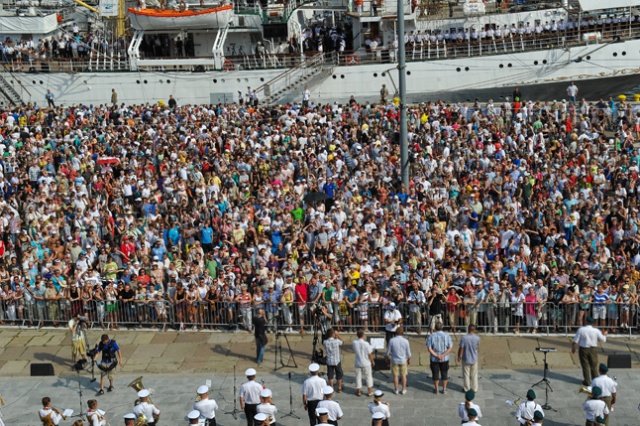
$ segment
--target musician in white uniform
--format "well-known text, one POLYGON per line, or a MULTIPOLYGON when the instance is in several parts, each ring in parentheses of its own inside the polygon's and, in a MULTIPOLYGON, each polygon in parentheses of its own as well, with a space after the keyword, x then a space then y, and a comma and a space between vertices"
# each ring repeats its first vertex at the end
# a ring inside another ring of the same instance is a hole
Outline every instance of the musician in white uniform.
POLYGON ((62 419, 62 415, 56 410, 51 407, 51 399, 48 397, 43 397, 42 402, 43 408, 38 411, 39 418, 43 425, 48 424, 58 425, 62 419))
POLYGON ((253 425, 258 426, 268 426, 269 424, 269 418, 267 414, 263 413, 257 413, 253 418, 253 425))
POLYGON ((535 411, 533 415, 533 422, 531 426, 540 426, 543 424, 544 416, 543 412, 541 411, 535 411))
POLYGON ((128 413, 123 416, 125 426, 133 426, 135 425, 136 415, 133 413, 128 413))
POLYGON ((261 404, 257 405, 257 413, 263 413, 268 416, 269 424, 272 425, 276 423, 276 414, 278 410, 276 406, 272 404, 272 391, 269 389, 263 389, 260 393, 261 404))
MULTIPOLYGON (((593 379, 591 384, 592 390, 595 386, 603 390, 600 399, 604 401, 611 412, 612 406, 616 403, 617 395, 617 384, 612 378, 607 375, 608 371, 608 366, 602 363, 599 366, 599 376, 593 379)), ((609 414, 605 414, 604 418, 606 426, 609 426, 609 414)))
POLYGON ((463 423, 469 421, 469 410, 473 409, 476 414, 477 419, 482 417, 482 413, 479 405, 472 402, 475 398, 475 392, 471 389, 465 393, 465 401, 460 403, 459 406, 458 413, 463 423))
POLYGON ((343 412, 341 408, 339 403, 331 399, 333 398, 334 391, 333 387, 329 386, 324 386, 323 391, 324 399, 318 403, 317 408, 324 408, 328 410, 328 423, 329 423, 335 426, 338 426, 338 422, 343 416, 343 412))
POLYGON ((85 414, 88 421, 89 426, 106 426, 108 422, 104 416, 105 412, 98 409, 98 400, 90 400, 87 402, 89 409, 85 414))
POLYGON ((202 385, 197 389, 197 393, 200 398, 200 401, 195 402, 193 408, 201 413, 201 417, 205 420, 205 426, 216 426, 215 411, 219 408, 215 400, 209 398, 209 389, 207 385, 202 385))
POLYGON ((153 404, 149 402, 150 391, 146 389, 143 389, 138 392, 138 396, 140 400, 138 404, 134 408, 134 412, 138 417, 142 414, 146 417, 148 426, 154 426, 159 419, 160 415, 160 410, 153 404))
POLYGON ((317 363, 313 363, 308 367, 311 374, 311 376, 304 381, 302 388, 302 396, 304 408, 308 411, 310 426, 314 426, 316 423, 316 416, 315 411, 319 403, 323 398, 323 388, 327 385, 326 381, 318 376, 318 374, 320 367, 317 363))
POLYGON ((602 423, 597 420, 598 418, 602 418, 603 422, 605 415, 609 414, 609 410, 605 402, 600 399, 602 393, 602 389, 597 386, 592 388, 589 398, 583 405, 583 409, 585 413, 587 426, 595 426, 602 423))
POLYGON ((261 385, 255 381, 256 375, 257 373, 255 369, 250 368, 245 371, 245 376, 247 377, 248 381, 242 384, 239 391, 239 400, 241 409, 244 411, 247 421, 247 426, 253 426, 253 420, 257 412, 257 407, 260 402, 260 393, 262 389, 261 385))
POLYGON ((478 417, 478 413, 474 408, 470 408, 468 411, 468 416, 469 420, 465 422, 462 423, 462 426, 479 426, 481 425, 475 421, 478 417))
POLYGON ((200 412, 197 410, 191 410, 187 415, 187 417, 189 421, 189 425, 199 425, 200 423, 200 412))
POLYGON ((521 403, 518 408, 516 412, 516 418, 519 423, 523 425, 531 425, 534 419, 534 415, 536 411, 538 411, 544 414, 543 410, 541 406, 535 402, 536 394, 533 389, 529 389, 526 395, 527 400, 521 403))

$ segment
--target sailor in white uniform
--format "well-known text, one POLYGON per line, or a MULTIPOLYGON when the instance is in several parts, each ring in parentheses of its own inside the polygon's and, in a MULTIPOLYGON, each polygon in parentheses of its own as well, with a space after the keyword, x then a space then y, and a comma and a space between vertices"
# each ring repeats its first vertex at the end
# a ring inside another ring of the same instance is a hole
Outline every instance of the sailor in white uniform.
POLYGON ((136 415, 133 413, 128 413, 123 416, 125 426, 133 426, 135 425, 136 415))
POLYGON ((531 423, 534 419, 534 413, 538 411, 544 414, 543 410, 541 406, 535 402, 536 395, 534 389, 529 389, 526 395, 527 400, 521 403, 518 408, 516 412, 516 418, 519 423, 523 425, 527 425, 531 423))
POLYGON ((304 381, 302 388, 302 396, 304 408, 308 411, 310 426, 314 426, 316 423, 316 415, 315 411, 319 402, 323 399, 323 388, 327 385, 326 381, 318 376, 318 374, 320 367, 317 363, 313 363, 309 366, 309 370, 312 375, 304 381))
POLYGON ((256 375, 257 373, 255 369, 250 368, 245 371, 245 376, 247 377, 248 381, 242 384, 239 391, 239 400, 241 409, 243 410, 246 416, 248 426, 253 426, 252 421, 257 413, 257 407, 260 402, 260 393, 262 389, 261 385, 255 381, 256 375))
POLYGON ((272 425, 276 423, 276 419, 277 407, 271 403, 272 401, 272 391, 269 389, 263 389, 260 394, 261 402, 257 407, 257 412, 266 414, 268 416, 269 424, 272 425))
POLYGON ((197 393, 200 398, 200 400, 194 403, 193 410, 198 410, 205 422, 205 426, 216 426, 215 411, 219 408, 215 400, 209 398, 209 389, 207 385, 202 385, 197 389, 197 393))
POLYGON ((320 408, 324 408, 328 410, 328 423, 329 423, 335 426, 338 426, 338 422, 344 415, 339 403, 332 399, 334 392, 333 387, 329 386, 325 386, 323 389, 324 400, 320 401, 317 407, 320 408))
POLYGON ((160 416, 160 410, 153 404, 149 402, 150 391, 146 389, 143 389, 138 392, 138 396, 140 400, 138 404, 134 408, 134 412, 137 416, 144 415, 147 420, 147 426, 154 426, 158 420, 160 416))

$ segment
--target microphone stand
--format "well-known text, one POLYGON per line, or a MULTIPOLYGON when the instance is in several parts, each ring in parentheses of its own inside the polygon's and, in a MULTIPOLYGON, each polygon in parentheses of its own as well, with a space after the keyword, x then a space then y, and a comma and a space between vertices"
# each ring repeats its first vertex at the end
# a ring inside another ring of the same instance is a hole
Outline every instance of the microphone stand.
POLYGON ((290 410, 289 412, 282 415, 281 418, 287 417, 291 417, 296 419, 300 419, 300 417, 295 414, 293 408, 293 397, 292 393, 291 376, 291 372, 288 373, 289 391, 289 400, 290 410))
POLYGON ((237 420, 237 414, 242 412, 237 407, 237 400, 236 396, 237 392, 236 371, 236 367, 234 364, 234 388, 233 395, 234 407, 232 411, 228 411, 224 413, 226 414, 230 414, 235 418, 233 419, 237 420))

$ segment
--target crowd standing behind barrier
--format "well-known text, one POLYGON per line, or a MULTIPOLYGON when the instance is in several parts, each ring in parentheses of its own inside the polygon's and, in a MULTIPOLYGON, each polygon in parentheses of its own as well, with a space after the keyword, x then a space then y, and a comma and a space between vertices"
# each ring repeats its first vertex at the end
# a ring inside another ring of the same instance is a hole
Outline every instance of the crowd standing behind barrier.
POLYGON ((516 89, 513 102, 451 105, 439 100, 412 106, 408 110, 411 181, 408 189, 399 184, 398 109, 392 104, 360 104, 353 95, 347 104, 319 105, 311 99, 306 109, 297 104, 255 108, 252 104, 181 106, 176 99, 145 105, 82 105, 49 109, 30 104, 0 113, 1 160, 0 271, 1 318, 5 324, 60 326, 77 313, 88 317, 94 327, 152 326, 164 329, 251 328, 253 311, 264 307, 269 331, 302 332, 312 326, 318 309, 339 329, 382 329, 387 305, 394 301, 410 331, 427 332, 439 317, 450 330, 476 323, 482 332, 571 332, 589 316, 613 331, 631 333, 636 329, 640 249, 637 232, 640 151, 633 145, 640 131, 640 118, 624 100, 537 103, 516 89))

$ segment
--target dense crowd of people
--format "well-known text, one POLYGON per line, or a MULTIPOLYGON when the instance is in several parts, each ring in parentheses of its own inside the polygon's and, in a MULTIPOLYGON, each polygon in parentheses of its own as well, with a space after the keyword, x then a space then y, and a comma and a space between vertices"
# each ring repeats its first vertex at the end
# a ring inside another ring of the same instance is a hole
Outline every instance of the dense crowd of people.
POLYGON ((152 105, 83 105, 49 108, 30 104, 1 112, 1 149, 0 293, 2 322, 57 325, 76 315, 87 316, 95 326, 111 327, 143 325, 197 329, 239 325, 250 331, 253 312, 264 308, 270 331, 281 325, 287 331, 304 332, 320 315, 338 329, 381 329, 393 303, 408 328, 419 332, 442 320, 447 328, 473 324, 488 332, 574 328, 591 315, 603 326, 626 332, 636 326, 640 251, 638 243, 638 168, 640 153, 634 146, 640 125, 632 107, 623 100, 593 103, 533 102, 520 92, 516 103, 477 105, 428 102, 409 107, 410 186, 400 184, 398 109, 393 103, 359 103, 354 97, 342 104, 296 103, 270 107, 241 102, 227 105, 182 105, 174 98, 152 105))

